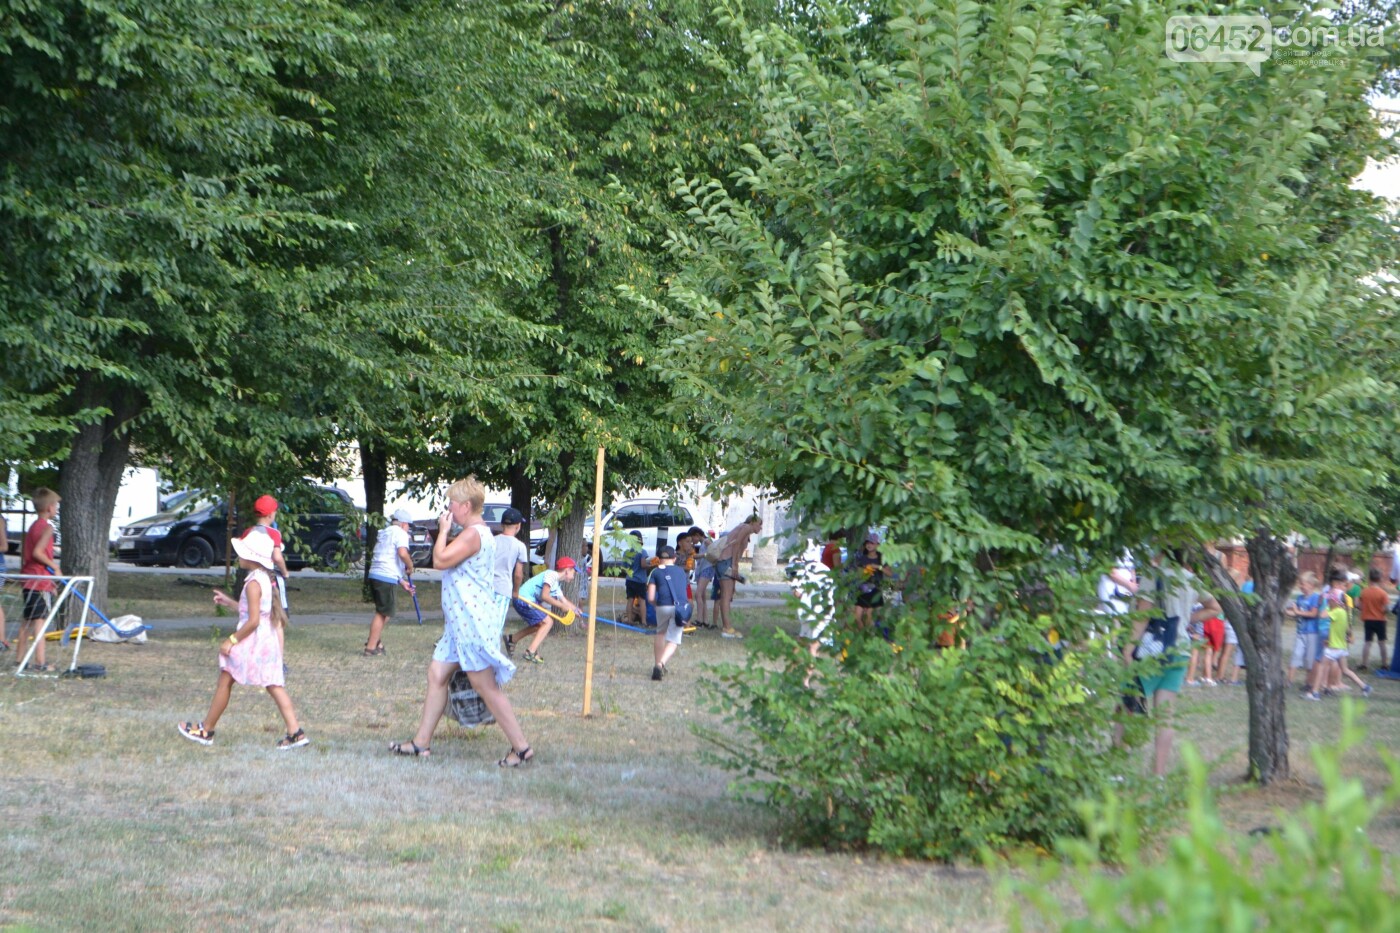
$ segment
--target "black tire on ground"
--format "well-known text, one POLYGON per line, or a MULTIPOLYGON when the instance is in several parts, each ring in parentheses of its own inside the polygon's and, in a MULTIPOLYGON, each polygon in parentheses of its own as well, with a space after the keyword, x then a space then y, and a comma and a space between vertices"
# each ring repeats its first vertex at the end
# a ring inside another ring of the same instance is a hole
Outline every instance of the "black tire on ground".
POLYGON ((339 539, 331 539, 321 543, 316 550, 317 562, 324 567, 331 567, 340 563, 344 555, 343 548, 343 542, 339 539))
POLYGON ((177 565, 190 568, 205 568, 212 564, 214 557, 214 550, 212 544, 202 537, 195 536, 187 539, 181 544, 177 554, 177 565))

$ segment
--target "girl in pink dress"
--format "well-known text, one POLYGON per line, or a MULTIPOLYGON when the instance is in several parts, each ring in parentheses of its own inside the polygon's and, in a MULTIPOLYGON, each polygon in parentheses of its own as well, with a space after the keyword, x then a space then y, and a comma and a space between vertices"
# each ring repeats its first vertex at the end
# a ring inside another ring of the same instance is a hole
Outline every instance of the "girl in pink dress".
POLYGON ((291 700, 284 687, 284 676, 282 630, 286 617, 274 595, 269 572, 274 569, 273 542, 269 535, 251 535, 231 542, 243 568, 249 572, 237 604, 220 590, 213 591, 215 604, 239 610, 238 629, 219 646, 220 674, 206 719, 201 723, 182 722, 176 726, 181 735, 202 745, 212 745, 218 720, 226 709, 234 683, 266 688, 284 718, 287 732, 276 746, 280 751, 309 745, 309 740, 298 723, 291 700))

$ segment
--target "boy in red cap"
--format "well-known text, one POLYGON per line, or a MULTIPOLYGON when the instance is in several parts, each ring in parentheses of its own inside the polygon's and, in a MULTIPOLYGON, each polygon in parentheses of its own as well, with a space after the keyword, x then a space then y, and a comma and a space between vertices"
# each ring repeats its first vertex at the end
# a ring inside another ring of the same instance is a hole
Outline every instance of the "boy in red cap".
POLYGON ((284 613, 288 610, 285 582, 288 577, 288 571, 284 556, 283 539, 280 530, 273 527, 280 504, 273 496, 264 494, 256 499, 253 505, 255 523, 247 529, 241 537, 245 538, 254 533, 265 533, 270 537, 273 547, 272 555, 276 574, 271 582, 284 613))
POLYGON ((523 653, 523 660, 533 663, 544 663, 537 652, 553 626, 553 619, 538 607, 552 607, 562 613, 571 612, 581 616, 583 611, 562 595, 560 583, 572 582, 576 572, 576 563, 571 557, 560 557, 553 570, 546 570, 532 577, 519 587, 519 597, 511 602, 515 610, 526 623, 526 627, 513 636, 507 636, 505 640, 508 655, 513 654, 515 642, 530 634, 535 636, 523 653))

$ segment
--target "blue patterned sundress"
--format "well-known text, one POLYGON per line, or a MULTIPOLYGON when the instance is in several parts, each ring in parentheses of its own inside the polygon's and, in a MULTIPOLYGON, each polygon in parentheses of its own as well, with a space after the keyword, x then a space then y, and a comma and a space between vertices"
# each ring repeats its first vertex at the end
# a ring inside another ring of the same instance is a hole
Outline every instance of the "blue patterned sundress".
POLYGON ((443 639, 449 657, 466 672, 493 669, 497 685, 506 685, 517 669, 502 650, 502 633, 510 599, 495 591, 493 583, 496 544, 487 524, 472 525, 479 533, 481 544, 477 553, 456 566, 444 571, 441 584, 445 625, 443 639))

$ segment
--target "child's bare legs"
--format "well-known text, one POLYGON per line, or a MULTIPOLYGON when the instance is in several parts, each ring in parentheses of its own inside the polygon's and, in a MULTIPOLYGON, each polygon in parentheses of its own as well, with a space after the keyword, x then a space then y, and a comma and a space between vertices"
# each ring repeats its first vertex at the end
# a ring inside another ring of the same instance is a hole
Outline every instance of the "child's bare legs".
MULTIPOLYGON (((533 653, 537 654, 540 647, 552 628, 554 620, 547 615, 544 620, 533 627, 537 630, 527 650, 533 653)), ((523 630, 522 633, 516 637, 518 641, 524 634, 523 630)))
POLYGON ((865 629, 873 626, 873 608, 869 608, 857 606, 855 610, 855 617, 854 626, 858 629, 865 629))
MULTIPOLYGON (((1380 654, 1376 661, 1376 668, 1383 668, 1386 664, 1386 639, 1377 639, 1376 644, 1376 654, 1380 654)), ((1368 667, 1368 662, 1371 658, 1371 639, 1366 639, 1361 648, 1361 667, 1368 667)), ((4 614, 0 611, 0 622, 4 622, 4 614)))
POLYGON ((203 722, 204 728, 209 732, 213 732, 219 720, 225 711, 231 695, 231 691, 235 682, 231 674, 226 671, 221 671, 219 677, 209 710, 203 722))
MULTIPOLYGON (((1199 664, 1201 660, 1202 651, 1198 644, 1193 639, 1186 679, 1188 684, 1197 682, 1197 673, 1199 664)), ((1205 675, 1209 678, 1209 672, 1205 675)))
MULTIPOLYGON (((507 695, 496 682, 494 671, 487 669, 467 673, 472 687, 480 696, 490 712, 502 729, 511 744, 512 750, 518 753, 528 748, 528 743, 516 718, 507 695)), ((445 706, 446 696, 446 684, 444 684, 443 700, 445 706)))
MULTIPOLYGON (((814 636, 808 644, 808 654, 813 661, 817 658, 820 652, 820 640, 814 636)), ((803 687, 811 687, 811 680, 815 673, 815 669, 814 665, 809 664, 806 669, 803 682, 803 687)))
POLYGON ((1343 676, 1348 677, 1360 687, 1364 690, 1367 686, 1363 680, 1354 672, 1350 670, 1345 659, 1335 662, 1338 669, 1337 674, 1337 678, 1339 685, 1343 676))
POLYGON ((286 724, 286 733, 293 736, 299 729, 299 724, 289 695, 283 686, 267 686, 267 691, 277 706, 286 724))
POLYGON ((1203 676, 1207 681, 1220 679, 1214 677, 1214 673, 1216 668, 1216 653, 1214 648, 1208 642, 1204 650, 1204 671, 1203 676))
POLYGON ((1154 774, 1160 776, 1167 773, 1175 732, 1171 722, 1171 706, 1176 695, 1173 691, 1159 690, 1154 693, 1152 700, 1153 717, 1157 722, 1154 739, 1154 774))
POLYGON ((697 625, 705 626, 707 617, 707 597, 706 593, 710 583, 709 579, 698 579, 693 587, 696 610, 695 620, 697 625))
POLYGON ((372 650, 380 646, 382 641, 382 632, 388 620, 388 617, 376 612, 372 617, 370 629, 365 647, 372 650))
POLYGON ((1215 679, 1221 683, 1234 682, 1237 678, 1237 672, 1228 668, 1233 664, 1236 646, 1227 644, 1222 650, 1219 657, 1217 674, 1215 679))
POLYGON ((26 620, 21 623, 19 637, 17 638, 16 649, 18 657, 23 658, 30 640, 35 640, 35 650, 31 663, 36 666, 43 666, 46 662, 46 639, 39 637, 39 632, 44 622, 43 618, 26 620))

